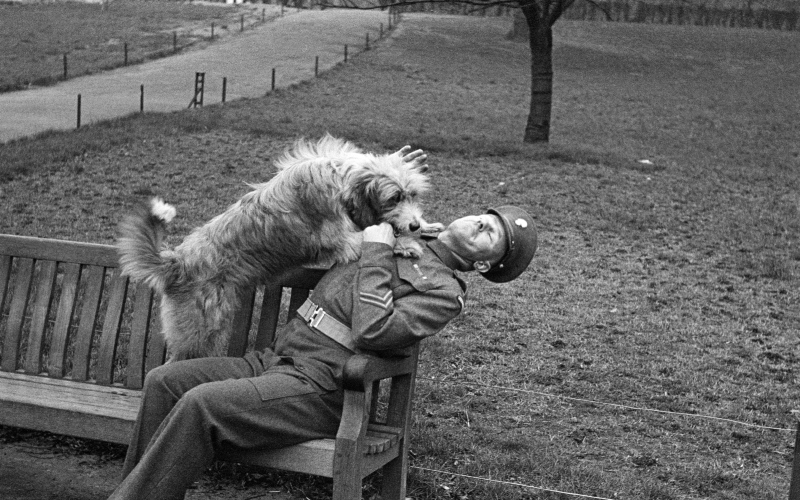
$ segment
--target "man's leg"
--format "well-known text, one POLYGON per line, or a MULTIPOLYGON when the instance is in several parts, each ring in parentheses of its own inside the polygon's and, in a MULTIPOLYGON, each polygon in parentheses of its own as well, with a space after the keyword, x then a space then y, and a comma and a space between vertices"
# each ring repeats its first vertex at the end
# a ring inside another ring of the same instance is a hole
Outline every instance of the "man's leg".
POLYGON ((181 498, 186 489, 213 461, 216 450, 266 449, 277 448, 317 438, 335 436, 341 416, 342 391, 325 391, 297 374, 283 371, 268 371, 257 377, 205 383, 185 392, 157 430, 139 462, 113 494, 111 499, 164 499, 181 498))
POLYGON ((134 432, 128 448, 123 470, 123 479, 131 472, 145 452, 153 436, 179 399, 188 391, 201 384, 221 380, 251 377, 263 372, 241 358, 215 357, 176 362, 160 366, 148 372, 144 384, 142 401, 134 427, 134 432))

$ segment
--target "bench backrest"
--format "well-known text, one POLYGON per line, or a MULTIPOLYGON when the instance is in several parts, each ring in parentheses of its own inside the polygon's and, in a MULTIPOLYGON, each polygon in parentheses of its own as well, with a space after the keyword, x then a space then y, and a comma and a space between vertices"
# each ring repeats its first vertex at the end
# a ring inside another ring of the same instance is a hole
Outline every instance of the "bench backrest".
MULTIPOLYGON (((117 251, 114 246, 7 235, 0 235, 0 370, 18 372, 139 389, 147 372, 165 361, 165 344, 159 332, 158 303, 148 286, 132 283, 119 272, 117 251)), ((324 270, 298 270, 281 277, 280 283, 257 287, 246 292, 229 346, 229 355, 241 356, 247 349, 262 349, 270 344, 283 314, 293 314, 323 274, 324 270), (284 287, 291 289, 289 299, 285 301, 284 287)))

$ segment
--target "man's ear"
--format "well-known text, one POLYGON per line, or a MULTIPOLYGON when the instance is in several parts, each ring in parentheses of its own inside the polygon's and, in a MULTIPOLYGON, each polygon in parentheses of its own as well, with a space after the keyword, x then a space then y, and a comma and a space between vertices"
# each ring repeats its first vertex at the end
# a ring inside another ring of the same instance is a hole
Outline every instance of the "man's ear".
POLYGON ((477 261, 473 263, 473 265, 474 269, 481 273, 485 273, 489 271, 491 268, 491 264, 487 261, 477 261))

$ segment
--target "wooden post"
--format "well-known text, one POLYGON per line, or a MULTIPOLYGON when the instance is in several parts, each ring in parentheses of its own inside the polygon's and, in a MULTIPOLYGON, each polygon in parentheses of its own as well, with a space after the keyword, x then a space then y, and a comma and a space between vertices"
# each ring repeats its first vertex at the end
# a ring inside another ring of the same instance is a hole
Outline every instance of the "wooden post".
POLYGON ((79 129, 81 125, 81 94, 77 94, 77 123, 76 128, 79 129))
POLYGON ((243 31, 244 29, 244 17, 243 13, 240 17, 240 31, 243 31))
POLYGON ((173 52, 177 52, 177 32, 175 31, 173 31, 173 52))
POLYGON ((273 91, 275 90, 276 78, 276 70, 273 66, 272 70, 271 79, 271 90, 273 91))
POLYGON ((315 59, 315 68, 314 70, 315 78, 318 77, 319 63, 319 56, 316 56, 315 59))
POLYGON ((224 104, 226 101, 226 96, 227 78, 225 77, 223 77, 222 86, 222 103, 224 104))
POLYGON ((124 44, 124 66, 127 66, 128 64, 128 44, 126 41, 124 44))
POLYGON ((266 9, 262 8, 262 13, 261 20, 263 24, 265 21, 265 10, 266 9))
POLYGON ((140 86, 140 113, 143 113, 144 109, 144 86, 142 83, 140 86))
POLYGON ((63 53, 63 78, 65 81, 68 77, 68 70, 67 53, 63 53))
POLYGON ((211 38, 213 41, 214 35, 215 23, 212 22, 211 27, 211 38))
POLYGON ((369 33, 366 33, 366 37, 365 50, 369 50, 370 48, 369 37, 369 33))
POLYGON ((380 39, 384 38, 383 37, 383 23, 380 23, 379 38, 380 39))
POLYGON ((347 62, 348 60, 348 46, 346 43, 344 46, 344 62, 347 62))

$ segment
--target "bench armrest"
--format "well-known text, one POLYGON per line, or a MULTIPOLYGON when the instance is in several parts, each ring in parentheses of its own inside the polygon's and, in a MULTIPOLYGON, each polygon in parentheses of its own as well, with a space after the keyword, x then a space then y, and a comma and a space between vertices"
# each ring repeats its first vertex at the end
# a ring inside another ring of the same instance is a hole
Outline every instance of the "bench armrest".
POLYGON ((343 375, 343 385, 345 390, 349 390, 363 392, 376 381, 401 375, 409 375, 414 373, 416 360, 414 356, 385 358, 366 354, 356 354, 349 359, 345 365, 343 375))

